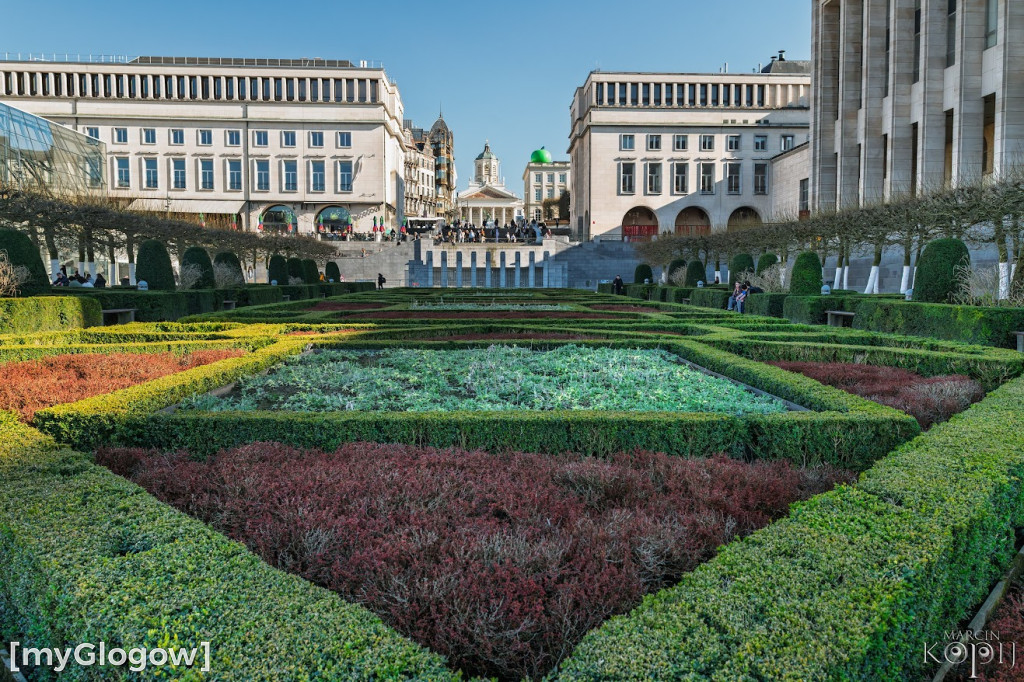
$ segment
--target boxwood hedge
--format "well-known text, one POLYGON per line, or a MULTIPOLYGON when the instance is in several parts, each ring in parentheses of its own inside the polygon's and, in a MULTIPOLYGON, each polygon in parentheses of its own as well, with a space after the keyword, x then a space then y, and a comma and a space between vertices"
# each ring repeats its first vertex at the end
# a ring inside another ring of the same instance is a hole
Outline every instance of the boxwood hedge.
POLYGON ((97 300, 83 297, 33 296, 24 298, 0 298, 0 334, 16 334, 90 327, 102 324, 101 306, 97 300))

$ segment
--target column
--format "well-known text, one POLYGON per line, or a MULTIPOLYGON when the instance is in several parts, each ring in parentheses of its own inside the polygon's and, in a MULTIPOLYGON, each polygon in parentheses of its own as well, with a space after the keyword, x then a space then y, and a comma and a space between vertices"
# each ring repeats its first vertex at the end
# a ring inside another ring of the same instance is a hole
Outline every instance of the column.
POLYGON ((461 288, 463 284, 463 273, 462 269, 463 263, 463 255, 461 251, 457 251, 455 255, 455 285, 457 288, 461 288))
POLYGON ((521 253, 517 250, 515 254, 514 263, 514 281, 512 288, 521 288, 521 253))
POLYGON ((551 263, 549 251, 543 251, 542 276, 542 285, 545 289, 551 286, 550 275, 550 265, 551 263))
POLYGON ((531 250, 528 254, 528 287, 532 289, 536 287, 536 279, 535 281, 536 271, 535 252, 531 250))
POLYGON ((475 289, 478 285, 477 260, 477 252, 474 250, 470 252, 470 286, 475 289))
POLYGON ((506 252, 501 250, 499 257, 499 277, 498 288, 506 288, 506 252))
POLYGON ((440 284, 441 288, 448 288, 448 276, 447 251, 442 251, 440 255, 440 265, 441 271, 440 276, 441 282, 440 284))
POLYGON ((485 254, 485 272, 484 285, 487 289, 492 287, 492 253, 488 250, 485 254))
POLYGON ((433 287, 434 285, 433 257, 433 252, 428 250, 426 257, 427 281, 427 287, 433 287))

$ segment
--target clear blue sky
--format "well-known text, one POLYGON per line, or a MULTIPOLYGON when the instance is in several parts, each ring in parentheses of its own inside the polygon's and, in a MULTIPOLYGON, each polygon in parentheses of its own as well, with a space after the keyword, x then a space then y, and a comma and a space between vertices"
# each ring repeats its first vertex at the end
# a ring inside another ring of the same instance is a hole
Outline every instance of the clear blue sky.
POLYGON ((3 0, 4 51, 181 56, 258 57, 310 57, 381 61, 401 91, 407 118, 428 129, 441 107, 455 137, 460 189, 471 179, 473 160, 489 138, 510 189, 522 195, 521 174, 531 151, 545 145, 556 159, 568 158, 569 107, 574 91, 592 70, 717 72, 726 61, 731 72, 748 72, 784 48, 789 59, 808 59, 810 51, 810 3, 806 0, 654 0, 571 2, 523 0, 516 2, 315 2, 304 0, 283 2, 218 0, 147 3, 109 0, 99 4, 58 0, 41 4, 3 0))

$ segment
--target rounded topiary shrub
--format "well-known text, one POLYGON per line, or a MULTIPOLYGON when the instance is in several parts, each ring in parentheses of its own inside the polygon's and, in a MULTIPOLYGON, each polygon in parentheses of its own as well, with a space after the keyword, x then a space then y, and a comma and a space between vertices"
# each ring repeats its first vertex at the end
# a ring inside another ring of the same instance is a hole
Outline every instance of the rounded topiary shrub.
POLYGON ((18 287, 18 296, 31 296, 49 292, 51 284, 39 251, 26 234, 12 230, 0 230, 0 251, 6 252, 7 259, 12 266, 27 269, 27 278, 18 287))
POLYGON ((319 270, 315 261, 311 259, 305 259, 301 261, 302 265, 302 277, 305 284, 315 284, 319 282, 319 270))
POLYGON ((823 284, 821 260, 815 251, 804 251, 799 254, 795 260, 790 278, 790 288, 789 293, 795 295, 820 295, 823 284))
POLYGON ((649 265, 645 263, 642 263, 637 266, 634 272, 634 283, 639 284, 643 284, 647 279, 652 284, 654 281, 653 271, 649 265))
POLYGON ((136 281, 146 281, 150 290, 174 290, 176 286, 174 275, 169 254, 164 244, 160 241, 151 239, 145 241, 140 244, 136 258, 136 281))
POLYGON ((672 279, 677 275, 677 271, 681 271, 685 274, 686 263, 685 259, 676 259, 671 261, 668 267, 667 281, 669 285, 677 284, 672 279))
POLYGON ((687 265, 685 283, 685 287, 696 287, 699 281, 706 281, 706 268, 704 264, 698 260, 692 260, 687 265))
POLYGON ((213 265, 208 253, 204 247, 194 246, 185 250, 181 257, 180 264, 181 268, 194 268, 198 269, 198 276, 190 288, 194 289, 213 289, 215 286, 215 281, 213 265))
POLYGON ((729 262, 729 284, 734 285, 741 273, 754 272, 755 268, 753 259, 751 255, 747 253, 741 253, 733 256, 729 262))
POLYGON ((777 264, 778 263, 778 259, 776 255, 772 253, 765 253, 759 257, 756 267, 756 274, 760 275, 764 270, 777 264))
POLYGON ((222 265, 227 266, 237 271, 238 276, 244 279, 244 275, 240 259, 238 257, 234 252, 220 252, 215 255, 213 263, 216 265, 222 265))
POLYGON ((281 254, 275 254, 271 256, 268 265, 268 282, 272 282, 276 281, 278 285, 284 285, 288 284, 288 265, 286 260, 281 254))
POLYGON ((288 280, 284 283, 291 283, 290 281, 293 277, 304 282, 303 271, 303 267, 301 259, 292 257, 287 260, 287 268, 288 280))
POLYGON ((330 281, 336 282, 336 283, 341 281, 340 269, 335 261, 327 261, 325 268, 325 277, 330 281))
POLYGON ((917 266, 913 289, 913 300, 917 301, 937 303, 951 303, 958 286, 958 268, 970 266, 970 257, 966 245, 958 239, 945 238, 934 240, 926 245, 917 266))

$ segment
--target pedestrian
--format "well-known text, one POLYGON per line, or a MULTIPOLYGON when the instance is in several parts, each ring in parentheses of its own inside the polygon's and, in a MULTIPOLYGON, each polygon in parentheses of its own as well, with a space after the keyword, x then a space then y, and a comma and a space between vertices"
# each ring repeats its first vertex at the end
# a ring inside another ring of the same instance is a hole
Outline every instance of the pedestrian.
POLYGON ((616 275, 612 283, 612 287, 614 295, 623 295, 624 288, 624 284, 620 275, 616 275))
POLYGON ((386 282, 386 278, 380 273, 378 273, 377 286, 378 290, 383 290, 386 282))
POLYGON ((104 278, 102 273, 99 273, 96 278, 94 284, 94 288, 106 288, 106 279, 104 278))

